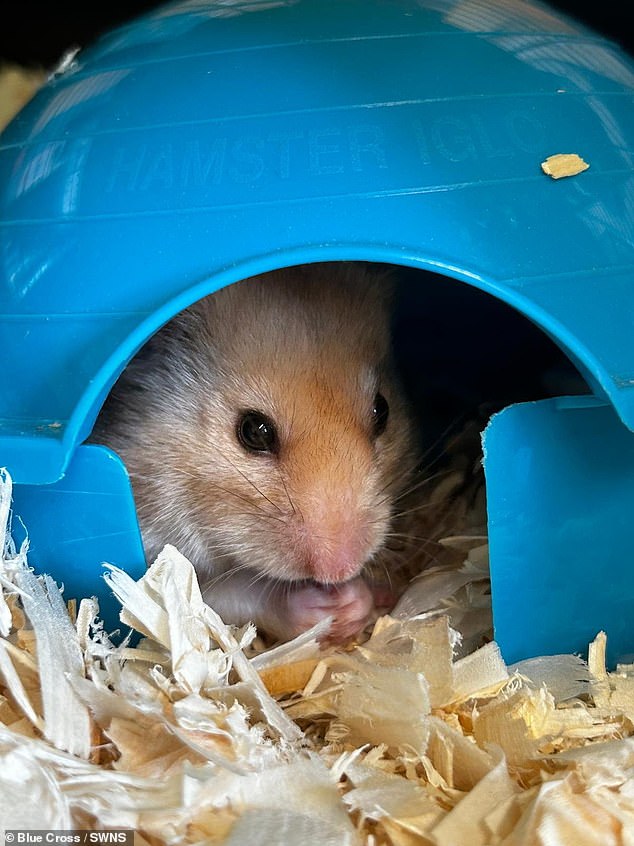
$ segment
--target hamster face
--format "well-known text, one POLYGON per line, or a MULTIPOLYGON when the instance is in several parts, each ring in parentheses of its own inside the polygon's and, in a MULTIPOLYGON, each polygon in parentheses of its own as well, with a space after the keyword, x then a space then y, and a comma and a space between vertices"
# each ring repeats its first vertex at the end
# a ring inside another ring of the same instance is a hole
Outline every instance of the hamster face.
POLYGON ((92 437, 118 451, 130 472, 146 551, 150 561, 168 541, 191 558, 202 580, 243 569, 286 582, 309 580, 331 586, 353 579, 383 546, 389 528, 394 502, 406 483, 410 463, 410 422, 390 362, 388 280, 355 264, 329 263, 293 268, 238 282, 200 301, 165 326, 128 367, 111 393, 92 437))
MULTIPOLYGON (((334 377, 331 362, 294 362, 290 359, 283 368, 270 361, 264 372, 252 370, 228 381, 221 407, 203 402, 198 415, 197 444, 189 431, 184 436, 192 447, 183 458, 184 476, 181 481, 199 525, 207 527, 205 546, 221 540, 221 547, 234 561, 247 562, 249 567, 283 579, 312 579, 329 584, 351 579, 381 546, 389 524, 391 507, 391 477, 396 474, 392 444, 386 433, 388 426, 398 426, 398 409, 394 410, 390 421, 390 402, 381 392, 379 375, 367 367, 343 369, 334 377)), ((381 389, 391 395, 388 385, 381 389)))

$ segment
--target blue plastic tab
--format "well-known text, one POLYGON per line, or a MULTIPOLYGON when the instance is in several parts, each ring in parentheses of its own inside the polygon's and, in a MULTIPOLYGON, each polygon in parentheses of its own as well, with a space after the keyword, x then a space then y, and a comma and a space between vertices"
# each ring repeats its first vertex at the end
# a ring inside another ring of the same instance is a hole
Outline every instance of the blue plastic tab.
POLYGON ((508 663, 537 655, 570 652, 585 653, 589 642, 603 629, 608 635, 608 662, 631 661, 634 653, 634 594, 632 533, 634 509, 634 435, 623 426, 612 408, 589 398, 566 398, 511 406, 493 418, 484 435, 495 636, 508 663))
POLYGON ((52 485, 13 485, 13 535, 18 544, 25 533, 20 520, 27 529, 30 543, 29 562, 39 573, 47 573, 64 586, 64 599, 97 596, 100 607, 100 616, 109 632, 119 627, 119 603, 114 599, 103 578, 103 562, 112 563, 126 570, 132 578, 140 578, 145 570, 145 561, 130 483, 125 467, 117 455, 105 447, 89 445, 78 449, 63 479, 52 485))

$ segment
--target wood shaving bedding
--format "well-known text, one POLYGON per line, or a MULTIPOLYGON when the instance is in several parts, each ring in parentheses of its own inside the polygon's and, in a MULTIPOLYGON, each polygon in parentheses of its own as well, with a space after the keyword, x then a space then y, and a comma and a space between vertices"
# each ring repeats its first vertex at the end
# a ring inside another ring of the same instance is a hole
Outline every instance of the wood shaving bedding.
MULTIPOLYGON (((461 638, 445 611, 464 587, 481 581, 483 573, 472 565, 433 574, 436 589, 440 574, 454 592, 417 617, 381 617, 366 641, 350 647, 319 650, 316 629, 274 651, 253 655, 254 630, 230 628, 202 601, 192 564, 169 546, 138 582, 111 566, 107 576, 122 605, 121 620, 143 636, 136 642, 113 643, 102 629, 94 600, 82 600, 73 625, 56 584, 29 571, 26 548, 17 549, 7 535, 0 572, 0 819, 2 828, 79 829, 132 828, 141 844, 328 844, 340 846, 444 846, 488 844, 632 844, 634 838, 634 667, 624 665, 612 674, 605 669, 605 634, 599 634, 591 649, 591 667, 575 656, 550 656, 507 668, 494 641, 458 657, 461 638)), ((0 486, 0 532, 4 535, 12 487, 5 473, 0 486)))

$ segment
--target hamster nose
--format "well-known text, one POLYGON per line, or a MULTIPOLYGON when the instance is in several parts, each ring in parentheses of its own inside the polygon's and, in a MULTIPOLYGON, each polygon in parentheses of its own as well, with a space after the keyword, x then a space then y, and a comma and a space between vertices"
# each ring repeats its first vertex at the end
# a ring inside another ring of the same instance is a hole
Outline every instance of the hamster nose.
POLYGON ((330 584, 342 583, 358 575, 366 562, 383 543, 388 523, 389 515, 378 509, 368 508, 341 496, 329 500, 324 496, 302 506, 299 518, 293 522, 292 539, 296 561, 307 577, 321 583, 330 584))
POLYGON ((311 578, 320 583, 333 584, 344 582, 358 575, 367 557, 366 545, 357 538, 351 537, 342 538, 335 542, 328 543, 317 536, 313 547, 308 553, 308 568, 311 578))

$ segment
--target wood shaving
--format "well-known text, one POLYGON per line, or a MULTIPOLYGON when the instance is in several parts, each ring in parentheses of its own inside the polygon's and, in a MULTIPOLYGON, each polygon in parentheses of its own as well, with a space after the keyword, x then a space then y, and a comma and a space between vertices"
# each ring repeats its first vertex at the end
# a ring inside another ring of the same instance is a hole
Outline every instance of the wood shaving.
POLYGON ((94 600, 82 600, 73 625, 57 587, 46 577, 33 575, 28 566, 26 545, 17 550, 6 530, 12 483, 5 473, 0 480, 0 511, 4 550, 0 571, 0 820, 3 828, 76 829, 130 828, 147 844, 331 844, 335 846, 416 846, 567 844, 631 844, 634 840, 634 667, 622 666, 609 673, 605 666, 605 635, 600 633, 590 649, 591 667, 574 656, 555 656, 506 667, 493 640, 459 657, 461 637, 445 612, 464 588, 482 581, 482 569, 468 562, 459 571, 436 569, 430 580, 436 591, 441 574, 449 591, 418 617, 381 617, 364 643, 319 651, 319 628, 265 654, 253 654, 254 630, 229 628, 202 600, 193 568, 175 549, 168 546, 138 582, 111 566, 107 577, 122 603, 121 618, 141 636, 115 645, 103 630, 94 600))
POLYGON ((46 80, 47 75, 44 70, 36 69, 29 69, 8 63, 0 64, 0 132, 33 96, 46 80))
POLYGON ((586 170, 590 167, 578 154, 556 154, 548 157, 545 161, 541 163, 541 167, 544 173, 550 176, 554 179, 576 175, 586 170))

